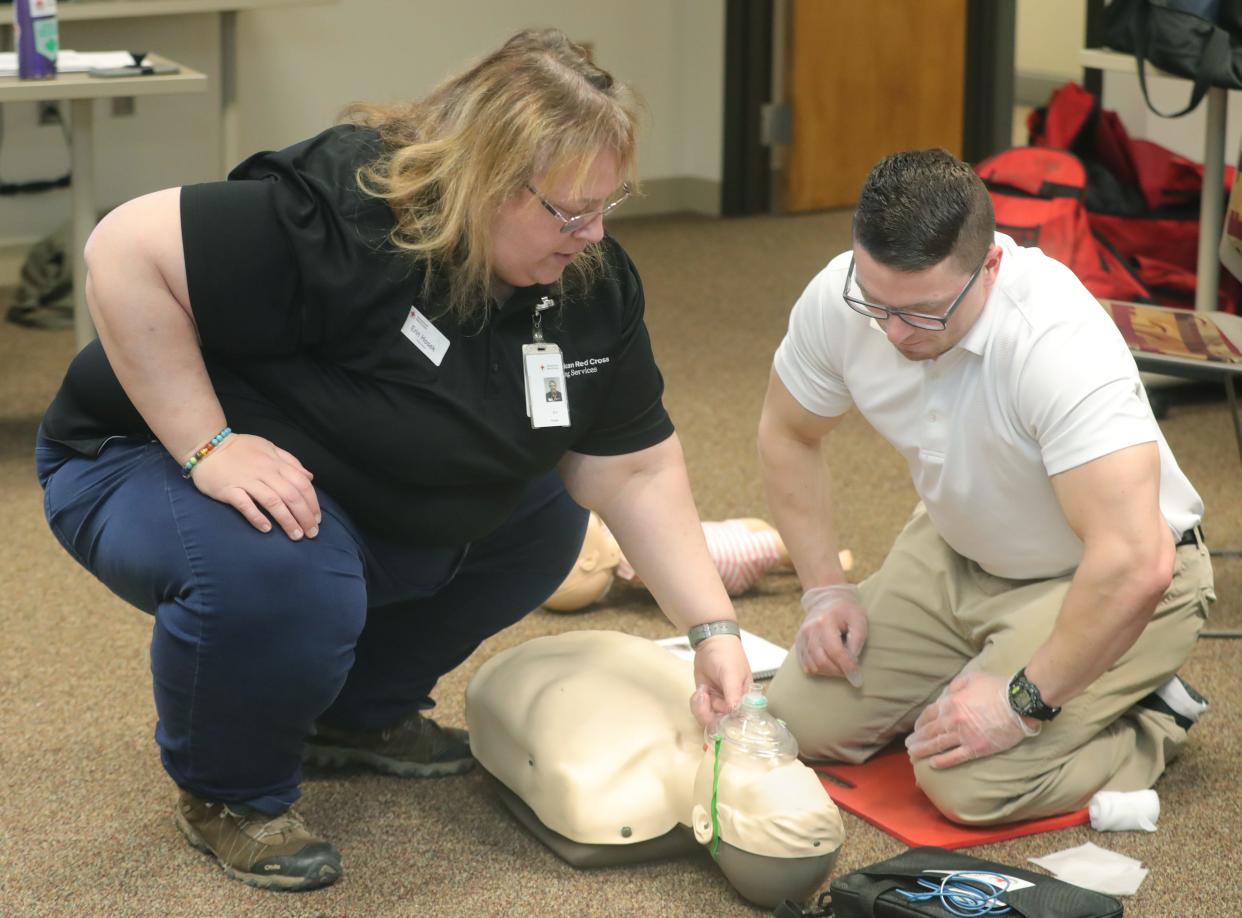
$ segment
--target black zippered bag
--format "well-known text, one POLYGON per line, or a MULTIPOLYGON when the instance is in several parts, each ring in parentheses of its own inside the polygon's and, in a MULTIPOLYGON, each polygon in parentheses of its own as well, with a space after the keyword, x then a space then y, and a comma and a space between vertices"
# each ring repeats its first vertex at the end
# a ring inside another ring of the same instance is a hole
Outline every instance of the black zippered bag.
POLYGON ((949 849, 926 846, 911 849, 898 856, 837 878, 830 887, 832 918, 953 918, 953 914, 937 899, 910 901, 897 889, 917 890, 919 877, 938 882, 949 871, 966 871, 1004 876, 1020 882, 1022 887, 1004 892, 998 898, 1013 910, 1006 914, 1018 918, 1120 918, 1124 908, 1116 898, 1069 884, 1046 875, 965 855, 949 849))

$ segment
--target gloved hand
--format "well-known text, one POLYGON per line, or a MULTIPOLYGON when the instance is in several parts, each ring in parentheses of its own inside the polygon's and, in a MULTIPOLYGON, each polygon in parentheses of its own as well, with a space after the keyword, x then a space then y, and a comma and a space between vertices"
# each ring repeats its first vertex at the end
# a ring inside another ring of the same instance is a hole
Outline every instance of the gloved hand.
POLYGON ((751 669, 739 638, 732 635, 725 634, 710 637, 698 644, 695 652, 694 669, 696 689, 690 700, 691 710, 699 724, 705 726, 723 714, 730 713, 740 702, 742 697, 752 684, 751 669))
POLYGON ((1039 734, 1041 727, 1031 727, 1011 706, 1008 699, 1008 679, 985 672, 971 672, 957 675, 937 700, 924 709, 916 721, 914 731, 905 741, 911 760, 931 757, 929 764, 934 768, 946 768, 1012 748, 1027 737, 1039 734))
POLYGON ((867 621, 857 587, 852 584, 839 584, 808 589, 801 600, 805 615, 795 643, 795 651, 803 671, 809 675, 839 676, 846 678, 855 687, 862 686, 862 674, 858 664, 858 658, 867 638, 867 621))

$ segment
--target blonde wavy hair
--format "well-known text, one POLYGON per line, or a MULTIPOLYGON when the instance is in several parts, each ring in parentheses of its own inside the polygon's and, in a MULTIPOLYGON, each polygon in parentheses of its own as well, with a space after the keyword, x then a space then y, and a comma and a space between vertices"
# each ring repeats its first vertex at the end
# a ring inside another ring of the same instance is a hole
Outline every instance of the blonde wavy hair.
MULTIPOLYGON (((522 192, 534 176, 547 176, 553 183, 572 174, 575 193, 582 188, 595 157, 608 150, 617 158, 622 178, 635 187, 636 135, 642 105, 635 92, 592 62, 589 52, 557 30, 528 30, 517 34, 469 70, 442 83, 423 100, 387 105, 356 103, 345 110, 341 119, 376 130, 386 152, 379 158, 358 170, 357 179, 364 192, 387 201, 396 218, 390 241, 424 266, 424 293, 442 280, 447 297, 444 309, 464 321, 485 312, 491 280, 492 219, 503 202, 522 192)), ((603 267, 598 245, 591 245, 566 271, 560 285, 565 296, 583 289, 603 267)))

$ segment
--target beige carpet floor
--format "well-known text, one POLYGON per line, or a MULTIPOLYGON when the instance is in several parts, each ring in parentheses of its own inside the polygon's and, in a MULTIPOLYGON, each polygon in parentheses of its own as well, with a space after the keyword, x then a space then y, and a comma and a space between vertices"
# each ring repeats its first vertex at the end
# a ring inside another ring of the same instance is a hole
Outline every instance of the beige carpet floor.
MULTIPOLYGON (((157 916, 753 915, 705 857, 582 872, 568 867, 516 825, 477 774, 422 783, 356 774, 308 782, 302 810, 345 853, 347 876, 330 889, 304 894, 265 893, 227 880, 213 862, 187 846, 171 824, 172 787, 157 761, 147 652, 151 623, 76 567, 45 528, 31 460, 33 432, 73 350, 71 335, 0 324, 0 781, 0 916, 157 916)), ((650 325, 704 519, 766 515, 753 439, 772 353, 782 335, 790 306, 809 278, 848 241, 848 214, 799 217, 714 220, 687 218, 618 221, 614 227, 646 278, 650 325)), ((1242 785, 1238 780, 1242 643, 1203 639, 1183 672, 1214 704, 1158 787, 1164 804, 1158 832, 1098 834, 1080 827, 970 850, 972 854, 1012 864, 1089 841, 1143 860, 1152 872, 1125 910, 1129 916, 1222 916, 1242 914, 1242 895, 1229 868, 1242 824, 1242 785)), ((857 558, 856 578, 874 571, 915 501, 902 460, 855 416, 834 435, 828 463, 835 482, 841 537, 857 558)), ((1242 471, 1224 401, 1206 399, 1176 407, 1162 424, 1175 453, 1207 501, 1206 529, 1213 544, 1242 546, 1242 471)), ((479 664, 497 651, 535 636, 580 628, 613 628, 656 638, 674 631, 642 592, 616 589, 606 603, 571 617, 540 611, 489 642, 436 690, 443 720, 461 725, 463 689, 479 664)), ((799 620, 798 585, 790 575, 777 575, 736 603, 744 626, 776 642, 790 643, 799 620)), ((897 841, 846 814, 847 835, 836 872, 848 871, 905 850, 897 841)), ((1220 560, 1214 627, 1242 627, 1242 560, 1220 560)))

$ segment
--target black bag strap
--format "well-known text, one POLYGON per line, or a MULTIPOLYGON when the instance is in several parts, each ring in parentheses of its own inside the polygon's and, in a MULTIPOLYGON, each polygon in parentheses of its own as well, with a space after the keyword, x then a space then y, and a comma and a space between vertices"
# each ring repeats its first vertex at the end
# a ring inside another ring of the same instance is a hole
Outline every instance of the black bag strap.
POLYGON ((1151 111, 1161 117, 1174 118, 1183 116, 1196 108, 1210 89, 1208 60, 1221 54, 1227 61, 1231 53, 1228 34, 1219 28, 1214 28, 1198 64, 1189 103, 1179 111, 1170 113, 1160 111, 1150 100, 1145 71, 1148 49, 1148 23, 1149 3, 1143 0, 1134 5, 1135 13, 1131 20, 1139 83, 1145 103, 1151 111))

